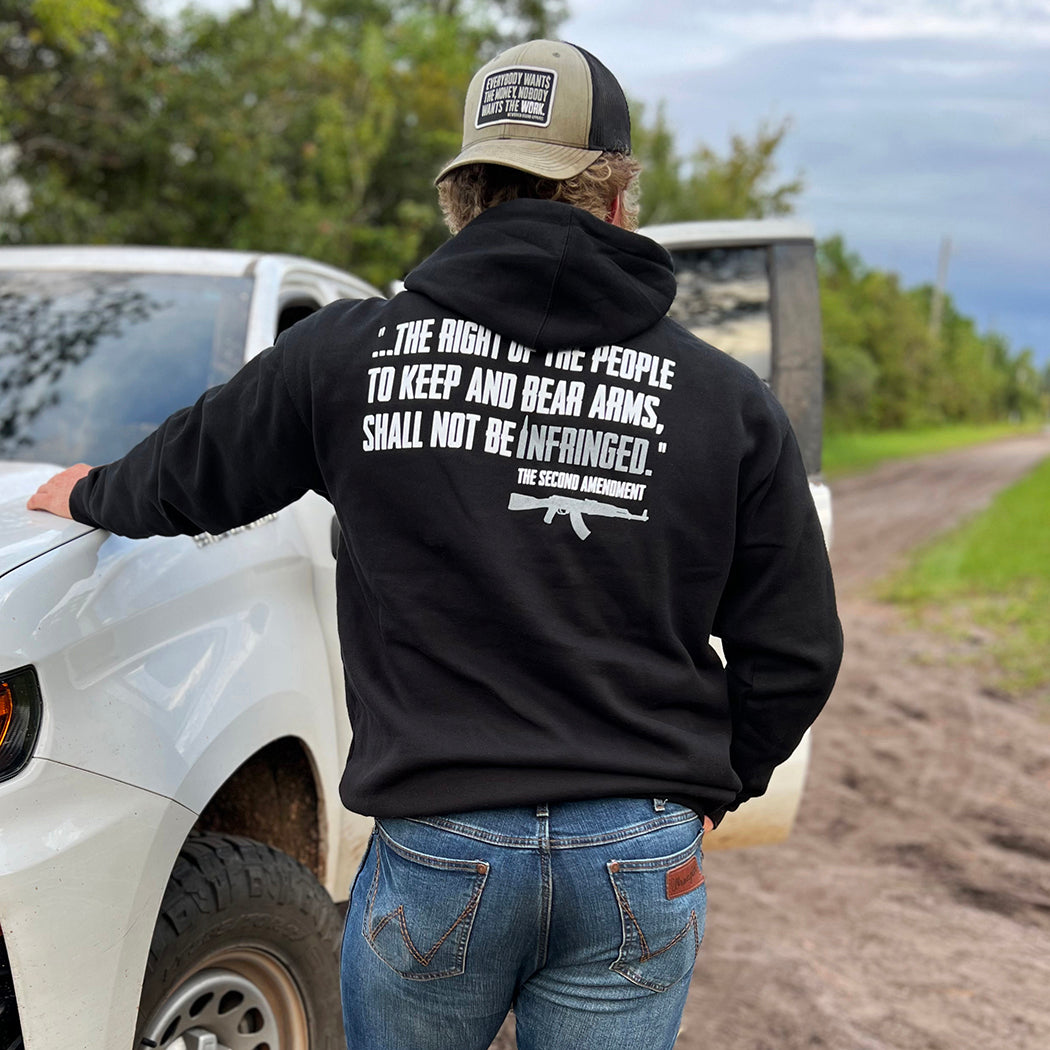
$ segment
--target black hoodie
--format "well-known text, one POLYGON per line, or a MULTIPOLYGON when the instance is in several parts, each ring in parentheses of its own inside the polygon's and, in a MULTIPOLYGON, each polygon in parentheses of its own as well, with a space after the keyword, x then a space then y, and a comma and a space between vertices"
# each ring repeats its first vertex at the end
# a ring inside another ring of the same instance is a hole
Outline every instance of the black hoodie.
POLYGON ((789 756, 831 692, 842 649, 828 560, 799 451, 784 413, 756 374, 665 318, 675 289, 669 257, 661 247, 564 204, 516 200, 485 212, 408 276, 405 291, 389 301, 336 302, 294 326, 232 379, 168 421, 120 461, 93 470, 72 493, 73 517, 127 536, 223 531, 251 522, 314 489, 332 500, 343 533, 337 568, 338 617, 353 743, 340 790, 345 805, 363 814, 399 816, 610 796, 668 797, 718 819, 727 810, 764 791, 773 768, 789 756), (713 633, 724 641, 726 670, 708 640, 713 633))

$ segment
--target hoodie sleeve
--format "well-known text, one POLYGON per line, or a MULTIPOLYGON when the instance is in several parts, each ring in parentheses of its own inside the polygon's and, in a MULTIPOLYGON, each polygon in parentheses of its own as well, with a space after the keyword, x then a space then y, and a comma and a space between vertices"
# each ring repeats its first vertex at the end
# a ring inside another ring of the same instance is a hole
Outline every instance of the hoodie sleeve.
POLYGON ((723 643, 732 720, 731 763, 743 786, 729 810, 765 792, 774 768, 789 757, 825 704, 836 678, 842 654, 842 637, 825 541, 798 446, 785 414, 769 395, 777 435, 752 457, 750 486, 742 485, 743 499, 739 509, 734 562, 716 615, 715 630, 723 643))
POLYGON ((250 523, 291 503, 310 489, 325 493, 311 435, 290 395, 284 376, 285 332, 274 346, 251 360, 226 384, 208 390, 194 405, 174 413, 151 434, 119 460, 94 469, 74 487, 69 504, 74 519, 132 538, 160 535, 219 533, 250 523))

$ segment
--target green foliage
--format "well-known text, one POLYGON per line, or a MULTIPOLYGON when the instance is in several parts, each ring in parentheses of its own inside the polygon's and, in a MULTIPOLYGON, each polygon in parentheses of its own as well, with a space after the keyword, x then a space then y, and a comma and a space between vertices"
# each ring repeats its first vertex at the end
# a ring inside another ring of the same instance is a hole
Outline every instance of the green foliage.
POLYGON ((643 224, 711 219, 762 218, 790 213, 803 187, 800 177, 775 185, 775 154, 789 128, 787 121, 774 128, 761 124, 752 142, 739 135, 732 136, 728 155, 722 158, 706 145, 699 145, 687 159, 679 155, 663 109, 659 106, 652 124, 646 123, 645 108, 636 102, 633 106, 632 130, 633 150, 643 166, 641 220, 643 224))
MULTIPOLYGON (((279 250, 310 255, 354 270, 379 283, 401 274, 445 237, 431 177, 458 149, 465 89, 477 64, 513 39, 553 34, 566 9, 563 0, 307 0, 294 4, 261 0, 218 16, 189 8, 173 20, 158 19, 144 0, 0 0, 0 73, 8 82, 0 111, 0 140, 15 144, 13 175, 31 190, 28 212, 0 216, 0 243, 137 243, 279 250)), ((701 146, 685 161, 678 157, 662 111, 651 128, 636 119, 638 152, 646 165, 647 219, 769 215, 789 210, 800 183, 773 184, 773 156, 787 128, 760 128, 753 143, 735 136, 725 159, 701 146)))
POLYGON ((840 237, 833 237, 819 246, 825 368, 825 417, 828 430, 901 429, 1024 418, 1040 412, 1039 380, 1029 350, 1013 357, 1005 340, 998 333, 979 334, 973 321, 958 312, 950 297, 944 298, 940 331, 933 332, 930 321, 933 290, 929 285, 904 290, 896 274, 867 268, 855 254, 848 251, 840 237))
POLYGON ((117 4, 108 0, 4 0, 0 5, 0 23, 9 32, 17 31, 25 40, 20 49, 24 54, 27 48, 56 48, 66 51, 80 51, 94 34, 101 33, 107 35, 112 32, 119 10, 117 4))
POLYGON ((43 41, 74 51, 82 49, 86 38, 95 33, 107 34, 111 31, 119 9, 107 0, 32 0, 28 7, 40 28, 43 41))
MULTIPOLYGON (((477 64, 511 39, 552 34, 566 11, 562 0, 305 0, 294 6, 263 0, 220 16, 189 9, 170 23, 154 17, 140 0, 36 0, 53 13, 63 4, 78 8, 75 37, 48 45, 33 21, 18 18, 0 46, 0 73, 11 67, 18 90, 4 121, 6 134, 17 147, 15 174, 31 186, 31 206, 25 214, 0 216, 0 240, 34 243, 145 243, 246 248, 303 253, 354 269, 378 283, 401 274, 445 237, 431 182, 436 169, 458 149, 464 91, 477 64)), ((760 128, 753 143, 736 136, 725 159, 701 146, 686 160, 678 158, 662 112, 651 129, 638 119, 638 152, 648 164, 648 218, 763 216, 789 210, 800 183, 773 184, 773 156, 787 128, 760 128)), ((13 0, 0 0, 5 17, 13 0)))
POLYGON ((984 513, 918 552, 907 570, 897 575, 888 585, 884 594, 893 600, 909 604, 933 622, 953 628, 959 620, 980 625, 991 636, 991 649, 1001 669, 1000 686, 1008 690, 1022 692, 1050 685, 1050 596, 1050 531, 1046 526, 1046 509, 1050 504, 1050 460, 1045 461, 1025 479, 1003 492, 984 513))
POLYGON ((80 11, 64 38, 51 40, 41 23, 10 0, 0 0, 0 75, 11 81, 0 115, 1 135, 16 146, 14 173, 32 189, 29 211, 0 216, 0 243, 139 243, 247 248, 307 254, 356 271, 378 283, 400 275, 445 236, 432 183, 434 173, 458 149, 464 92, 480 57, 499 48, 506 33, 551 32, 564 6, 539 0, 504 0, 503 4, 458 3, 453 0, 305 0, 291 7, 263 0, 220 16, 190 9, 168 23, 134 0, 36 0, 52 17, 62 4, 80 11))
POLYGON ((59 79, 54 70, 71 56, 82 53, 94 39, 112 35, 119 12, 118 4, 103 0, 0 0, 0 146, 14 138, 8 126, 38 96, 52 91, 59 79))

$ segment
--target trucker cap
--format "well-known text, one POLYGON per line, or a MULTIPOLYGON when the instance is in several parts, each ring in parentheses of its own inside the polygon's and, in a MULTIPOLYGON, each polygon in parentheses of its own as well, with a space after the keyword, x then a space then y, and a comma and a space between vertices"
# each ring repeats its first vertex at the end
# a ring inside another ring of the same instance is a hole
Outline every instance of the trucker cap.
POLYGON ((561 41, 534 40, 506 50, 479 70, 471 81, 466 97, 462 151, 438 174, 437 182, 455 168, 474 163, 501 164, 547 178, 564 179, 578 175, 605 151, 630 152, 630 121, 626 99, 615 77, 600 61, 583 49, 561 41))

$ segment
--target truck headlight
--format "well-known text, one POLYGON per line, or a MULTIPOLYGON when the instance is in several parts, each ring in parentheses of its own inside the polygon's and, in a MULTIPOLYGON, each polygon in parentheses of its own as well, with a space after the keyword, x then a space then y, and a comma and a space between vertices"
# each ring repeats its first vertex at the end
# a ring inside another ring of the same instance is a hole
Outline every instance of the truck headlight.
POLYGON ((0 781, 7 780, 21 771, 28 761, 36 741, 41 719, 42 703, 36 673, 33 667, 24 667, 0 676, 0 781))

